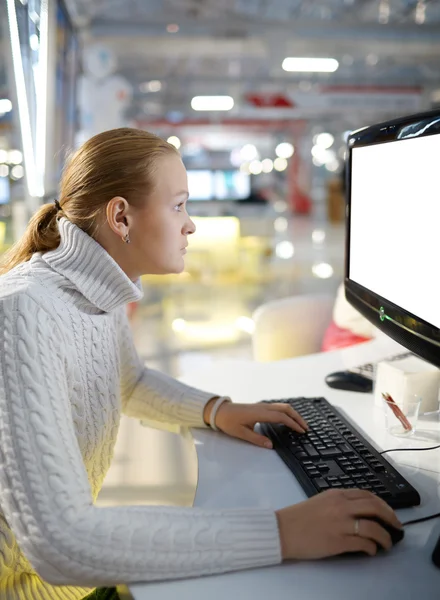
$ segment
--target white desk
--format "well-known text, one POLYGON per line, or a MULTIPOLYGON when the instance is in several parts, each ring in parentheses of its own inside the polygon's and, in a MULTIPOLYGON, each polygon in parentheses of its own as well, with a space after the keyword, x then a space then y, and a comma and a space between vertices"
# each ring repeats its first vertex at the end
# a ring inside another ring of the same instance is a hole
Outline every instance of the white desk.
MULTIPOLYGON (((408 527, 404 540, 389 552, 377 557, 338 557, 322 561, 286 563, 279 566, 208 577, 159 583, 135 584, 123 589, 124 597, 140 600, 218 600, 228 598, 247 600, 267 599, 273 595, 304 600, 326 599, 331 600, 415 600, 438 600, 440 596, 440 572, 431 562, 431 554, 440 532, 440 519, 408 527)), ((437 416, 421 419, 415 438, 404 441, 385 434, 381 410, 374 407, 372 395, 331 390, 324 383, 325 374, 345 367, 345 351, 317 355, 273 363, 226 361, 184 379, 188 383, 229 395, 237 402, 253 402, 264 399, 294 396, 324 396, 343 411, 378 449, 414 446, 423 447, 440 443, 440 424, 437 416)), ((304 500, 306 496, 288 469, 274 451, 257 448, 214 432, 196 429, 192 431, 197 451, 199 477, 194 506, 214 508, 242 507, 246 506, 278 508, 304 500)), ((440 511, 440 449, 431 452, 399 453, 389 454, 388 458, 419 492, 422 499, 421 506, 398 511, 399 518, 404 521, 440 511)))

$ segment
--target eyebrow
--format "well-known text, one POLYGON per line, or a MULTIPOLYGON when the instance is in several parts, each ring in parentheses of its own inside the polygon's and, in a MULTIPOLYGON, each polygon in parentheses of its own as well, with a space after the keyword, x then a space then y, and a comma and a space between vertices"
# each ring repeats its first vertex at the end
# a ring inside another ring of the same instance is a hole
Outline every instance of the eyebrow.
POLYGON ((176 197, 183 195, 186 195, 187 199, 189 196, 189 192, 186 190, 182 190, 178 192, 175 194, 175 198, 176 197))

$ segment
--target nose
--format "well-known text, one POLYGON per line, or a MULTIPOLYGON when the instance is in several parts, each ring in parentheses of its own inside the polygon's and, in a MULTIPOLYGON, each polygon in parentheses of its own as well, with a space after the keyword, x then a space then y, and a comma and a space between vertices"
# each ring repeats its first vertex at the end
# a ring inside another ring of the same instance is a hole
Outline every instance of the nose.
POLYGON ((189 235, 195 233, 196 229, 196 225, 195 224, 190 217, 189 219, 188 217, 188 222, 186 226, 185 231, 186 235, 189 235))

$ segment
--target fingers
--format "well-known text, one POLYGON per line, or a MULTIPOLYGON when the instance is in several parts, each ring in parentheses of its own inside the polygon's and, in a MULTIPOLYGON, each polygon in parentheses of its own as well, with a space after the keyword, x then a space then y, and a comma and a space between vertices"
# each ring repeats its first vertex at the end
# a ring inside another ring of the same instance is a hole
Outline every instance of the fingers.
POLYGON ((357 499, 350 502, 348 509, 350 514, 354 517, 375 517, 397 528, 401 528, 401 524, 393 510, 381 499, 372 495, 372 498, 362 499, 357 499))
POLYGON ((265 410, 261 418, 262 421, 270 423, 280 423, 285 425, 295 431, 301 433, 305 433, 305 430, 303 426, 293 418, 287 414, 283 411, 273 410, 265 410))
POLYGON ((371 520, 359 519, 359 533, 357 537, 365 538, 377 543, 384 549, 389 550, 392 546, 392 542, 390 534, 382 527, 377 523, 371 520))
POLYGON ((265 436, 261 435, 246 427, 241 427, 235 435, 236 436, 257 446, 264 447, 269 449, 273 449, 273 445, 270 439, 265 436))
POLYGON ((377 552, 377 546, 374 542, 369 539, 364 538, 359 536, 347 536, 343 541, 343 547, 342 552, 348 552, 352 553, 357 552, 363 552, 371 556, 375 556, 377 552))
POLYGON ((275 403, 267 406, 267 410, 282 412, 300 424, 305 431, 309 429, 306 421, 302 418, 300 414, 292 408, 289 404, 281 403, 275 403))

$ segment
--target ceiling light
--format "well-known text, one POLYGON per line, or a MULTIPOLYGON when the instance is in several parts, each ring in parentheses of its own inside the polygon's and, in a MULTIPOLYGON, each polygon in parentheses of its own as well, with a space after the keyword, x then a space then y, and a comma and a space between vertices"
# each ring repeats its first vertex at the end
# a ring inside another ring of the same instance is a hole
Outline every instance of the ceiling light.
POLYGON ((21 151, 17 150, 10 150, 7 155, 8 157, 7 162, 18 165, 19 164, 21 164, 23 160, 23 156, 21 151))
POLYGON ((22 178, 24 174, 24 170, 22 166, 20 165, 15 165, 11 170, 11 178, 15 180, 21 179, 22 178))
POLYGON ((276 246, 276 253, 277 257, 284 259, 288 259, 293 257, 294 255, 294 248, 293 244, 289 241, 281 241, 283 242, 279 242, 276 246))
POLYGON ((389 21, 390 13, 390 9, 389 0, 380 0, 378 20, 380 24, 387 24, 389 21))
POLYGON ((317 229, 312 232, 312 240, 314 244, 321 244, 325 241, 326 235, 325 231, 320 229, 317 229))
POLYGON ((379 58, 376 54, 372 53, 371 53, 366 56, 366 64, 370 66, 374 66, 378 64, 379 58))
POLYGON ((426 18, 426 2, 423 0, 418 0, 415 11, 415 20, 416 24, 422 24, 425 22, 426 18))
POLYGON ((8 166, 4 164, 0 164, 0 177, 8 177, 9 173, 9 168, 8 166))
POLYGON ((8 151, 4 150, 5 149, 0 149, 0 163, 4 163, 8 162, 8 155, 9 155, 8 151))
POLYGON ((139 86, 140 90, 145 93, 152 92, 159 92, 162 88, 162 83, 158 80, 153 80, 143 83, 139 86))
POLYGON ((320 166, 329 162, 335 159, 336 155, 334 151, 330 150, 318 145, 314 145, 311 150, 312 155, 317 162, 313 162, 319 166, 320 166))
POLYGON ((258 160, 253 160, 249 165, 249 170, 251 174, 257 175, 261 173, 262 171, 262 163, 258 160))
POLYGON ((283 60, 282 67, 285 71, 296 72, 335 72, 338 68, 339 64, 337 60, 333 58, 306 58, 288 57, 283 60))
POLYGON ((268 158, 267 158, 262 161, 262 170, 264 173, 268 173, 272 172, 273 168, 273 163, 272 159, 268 158))
POLYGON ((273 207, 275 211, 275 212, 280 213, 286 212, 286 211, 288 207, 287 203, 283 200, 278 200, 274 203, 273 207))
POLYGON ((294 148, 292 144, 288 142, 284 142, 279 144, 276 146, 275 152, 278 157, 285 158, 285 159, 289 158, 293 155, 294 151, 294 148))
POLYGON ((227 111, 232 109, 234 105, 234 99, 230 96, 195 96, 191 101, 191 106, 193 110, 200 111, 227 111))
POLYGON ((178 149, 181 147, 181 141, 178 137, 173 135, 174 136, 170 136, 167 140, 167 142, 174 146, 177 150, 178 149))
POLYGON ((327 149, 331 147, 333 145, 334 141, 334 136, 329 133, 321 133, 315 136, 314 135, 313 141, 314 143, 322 148, 327 149))
POLYGON ((277 217, 274 222, 274 229, 279 233, 285 232, 288 228, 288 222, 286 218, 284 217, 277 217))
POLYGON ((246 161, 250 161, 255 159, 258 158, 258 152, 256 147, 252 144, 246 144, 241 148, 240 152, 241 158, 246 161))
POLYGON ((314 276, 322 279, 326 279, 331 278, 334 272, 333 268, 330 264, 326 263, 322 262, 324 263, 318 263, 313 265, 312 270, 312 272, 314 276))
POLYGON ((274 160, 274 169, 280 172, 285 170, 287 167, 288 163, 286 159, 281 157, 279 157, 274 160))
POLYGON ((326 163, 326 169, 331 172, 336 172, 339 170, 340 164, 337 158, 333 160, 330 160, 330 161, 326 163))
POLYGON ((12 109, 12 102, 8 99, 0 99, 0 114, 2 114, 10 112, 12 109))
POLYGON ((171 24, 167 25, 166 29, 168 33, 177 33, 179 30, 179 26, 176 24, 171 24))

